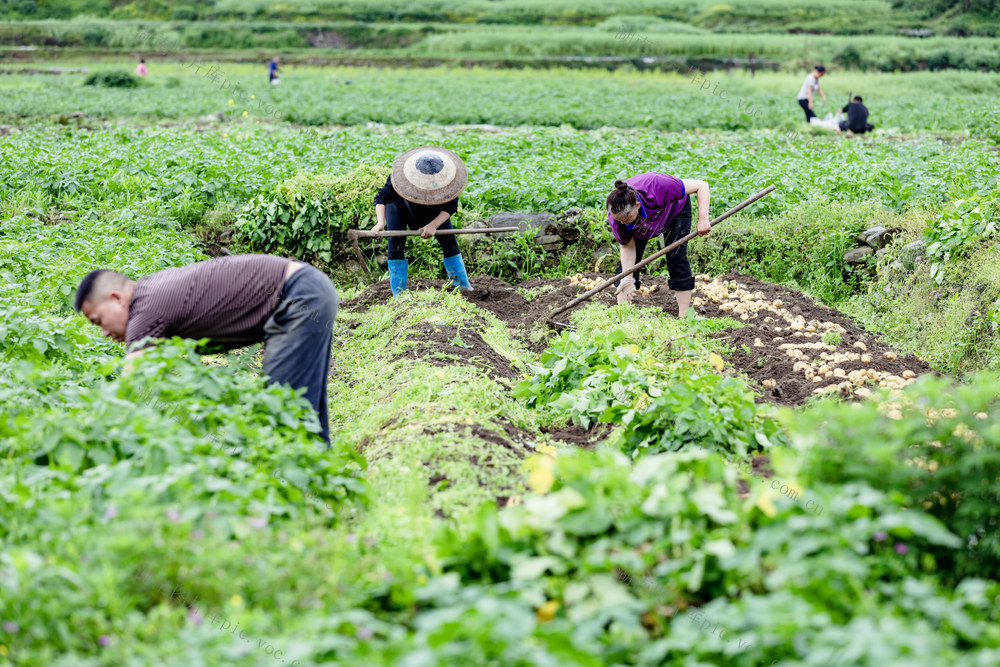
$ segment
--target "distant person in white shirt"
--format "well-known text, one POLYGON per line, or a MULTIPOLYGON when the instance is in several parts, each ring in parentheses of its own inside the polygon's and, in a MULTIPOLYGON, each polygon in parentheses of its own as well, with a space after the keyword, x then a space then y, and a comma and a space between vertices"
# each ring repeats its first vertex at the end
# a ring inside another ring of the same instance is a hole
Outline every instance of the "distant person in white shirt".
POLYGON ((824 103, 826 103, 825 95, 820 87, 819 80, 825 73, 826 69, 821 65, 817 65, 814 72, 809 74, 806 78, 798 94, 798 102, 804 111, 806 116, 806 122, 809 123, 816 115, 813 110, 814 94, 818 92, 822 98, 824 103))

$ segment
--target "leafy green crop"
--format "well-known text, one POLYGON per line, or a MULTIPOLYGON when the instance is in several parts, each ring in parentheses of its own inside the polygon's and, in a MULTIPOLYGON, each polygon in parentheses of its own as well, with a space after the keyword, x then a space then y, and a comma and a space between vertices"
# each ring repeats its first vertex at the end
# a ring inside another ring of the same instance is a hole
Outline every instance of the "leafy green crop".
POLYGON ((752 449, 771 447, 770 438, 777 437, 778 426, 767 408, 755 405, 752 395, 743 382, 711 372, 711 363, 722 364, 721 359, 684 339, 669 342, 664 334, 652 329, 632 340, 620 329, 605 333, 593 333, 586 339, 577 333, 565 332, 541 355, 539 366, 532 366, 534 377, 515 386, 513 395, 527 399, 528 405, 547 405, 558 414, 588 428, 596 421, 622 423, 613 443, 633 457, 657 452, 682 450, 694 445, 742 458, 752 449))
POLYGON ((388 174, 388 168, 362 165, 350 173, 337 177, 299 175, 278 185, 273 192, 262 193, 250 199, 236 225, 251 248, 258 251, 292 255, 304 259, 317 258, 329 264, 336 254, 340 260, 350 252, 346 230, 375 223, 372 200, 375 191, 383 185, 388 174))
POLYGON ((791 426, 792 438, 804 449, 801 474, 831 486, 860 480, 890 493, 913 512, 924 512, 938 518, 961 539, 962 550, 931 550, 926 554, 935 558, 944 579, 955 579, 965 576, 992 577, 1000 570, 1000 514, 998 510, 1000 467, 1000 379, 986 374, 971 377, 968 384, 957 386, 946 380, 925 376, 907 393, 853 406, 823 404, 797 417, 791 426))
POLYGON ((142 82, 140 78, 127 72, 117 71, 108 71, 106 72, 96 72, 85 79, 84 85, 89 86, 99 86, 109 88, 137 88, 141 86, 142 82))
POLYGON ((996 236, 1000 228, 998 224, 1000 209, 1000 202, 991 197, 977 197, 955 200, 938 216, 929 221, 924 236, 928 243, 926 253, 932 261, 931 268, 932 276, 937 284, 942 284, 950 259, 961 255, 973 241, 987 242, 996 236))

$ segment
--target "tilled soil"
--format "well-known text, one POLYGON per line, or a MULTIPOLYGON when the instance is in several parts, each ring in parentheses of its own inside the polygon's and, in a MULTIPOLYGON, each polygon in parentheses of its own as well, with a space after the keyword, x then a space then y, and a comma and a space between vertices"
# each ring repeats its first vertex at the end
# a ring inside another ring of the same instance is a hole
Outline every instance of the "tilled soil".
POLYGON ((930 367, 915 355, 900 355, 837 310, 814 302, 800 292, 761 281, 743 274, 729 274, 708 282, 704 276, 697 281, 694 301, 697 312, 707 317, 728 316, 743 322, 746 326, 721 332, 716 337, 726 340, 730 353, 724 356, 731 364, 749 376, 751 386, 760 392, 761 400, 788 405, 798 405, 814 394, 834 391, 845 398, 866 396, 871 389, 879 386, 900 387, 910 383, 917 376, 931 371, 930 367))
POLYGON ((486 371, 492 379, 517 377, 517 373, 507 358, 497 352, 485 342, 477 331, 470 329, 459 329, 450 325, 419 324, 406 332, 412 342, 398 358, 420 359, 437 366, 443 366, 458 363, 466 364, 486 371))
MULTIPOLYGON (((743 327, 721 331, 717 337, 725 341, 730 353, 723 355, 731 368, 745 374, 760 401, 797 406, 816 393, 835 392, 846 398, 863 396, 877 386, 902 387, 915 377, 931 371, 927 364, 912 355, 899 355, 837 310, 818 304, 799 292, 757 280, 751 276, 733 273, 714 279, 697 275, 693 303, 698 314, 707 318, 730 317, 744 323, 743 327)), ((498 278, 477 275, 471 280, 477 289, 487 288, 490 294, 483 299, 474 293, 465 294, 469 301, 495 315, 532 347, 526 333, 545 322, 551 312, 586 291, 586 286, 570 279, 531 279, 515 287, 498 278), (535 295, 529 302, 523 294, 535 295)), ((474 345, 470 350, 449 344, 455 332, 428 330, 410 351, 415 356, 454 355, 456 363, 480 363, 494 377, 513 377, 514 371, 501 355, 490 356, 485 341, 462 330, 462 342, 474 345)), ((664 276, 641 276, 642 285, 654 290, 635 299, 636 306, 654 308, 677 316, 676 300, 664 276)), ((382 280, 342 306, 359 313, 391 297, 388 282, 382 280)), ((615 304, 614 288, 610 287, 554 319, 566 323, 572 311, 593 302, 615 304)), ((409 289, 440 289, 445 281, 410 279, 409 289)), ((608 279, 612 275, 589 272, 580 274, 585 284, 608 279)), ((587 439, 565 428, 557 439, 572 442, 587 439)))
MULTIPOLYGON (((497 496, 496 500, 498 507, 507 506, 513 497, 519 497, 524 490, 521 471, 518 462, 534 452, 535 434, 517 427, 505 420, 495 420, 492 425, 500 427, 503 431, 502 435, 495 429, 483 424, 475 423, 466 425, 454 424, 424 427, 423 432, 429 435, 440 433, 452 433, 492 444, 509 451, 510 455, 497 455, 496 449, 492 452, 484 447, 480 453, 468 455, 469 461, 479 472, 479 486, 484 488, 486 479, 505 479, 510 481, 504 495, 497 496)), ((434 489, 450 483, 448 476, 435 472, 428 477, 428 486, 434 489)), ((430 471, 439 471, 438 461, 425 461, 423 465, 430 471)), ((440 517, 447 516, 443 511, 437 510, 436 515, 440 517)))
POLYGON ((615 425, 610 423, 599 423, 594 425, 588 430, 579 425, 568 424, 562 428, 552 429, 541 428, 542 433, 547 435, 549 439, 559 441, 565 444, 570 444, 587 449, 594 449, 597 444, 607 439, 614 429, 615 425))

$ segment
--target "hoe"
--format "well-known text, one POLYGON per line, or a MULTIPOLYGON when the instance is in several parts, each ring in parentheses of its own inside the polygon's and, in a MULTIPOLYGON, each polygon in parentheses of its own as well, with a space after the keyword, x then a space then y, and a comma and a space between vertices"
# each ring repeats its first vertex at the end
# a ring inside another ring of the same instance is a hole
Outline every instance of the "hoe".
MULTIPOLYGON (((366 274, 370 274, 370 271, 359 247, 358 240, 364 238, 378 238, 397 237, 420 236, 421 232, 417 230, 405 230, 373 232, 369 230, 349 230, 347 234, 352 246, 361 266, 366 274)), ((433 233, 436 236, 467 234, 488 234, 520 231, 518 227, 500 227, 496 228, 474 229, 459 229, 437 230, 433 233)))

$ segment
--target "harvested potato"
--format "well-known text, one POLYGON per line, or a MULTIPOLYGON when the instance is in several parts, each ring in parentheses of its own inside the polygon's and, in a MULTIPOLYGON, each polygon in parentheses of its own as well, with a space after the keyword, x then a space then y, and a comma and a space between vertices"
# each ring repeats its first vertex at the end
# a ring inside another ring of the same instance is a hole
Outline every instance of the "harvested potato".
POLYGON ((853 347, 866 351, 867 349, 866 345, 861 341, 858 341, 853 344, 853 347))
POLYGON ((870 355, 868 354, 862 354, 864 355, 860 355, 860 361, 867 364, 871 363, 872 359, 870 355))
POLYGON ((914 371, 910 370, 907 370, 903 371, 902 376, 905 379, 909 379, 914 378, 916 377, 916 373, 914 371))
POLYGON ((897 355, 893 352, 891 351, 887 351, 889 352, 885 352, 883 356, 888 360, 893 361, 897 359, 897 355))

